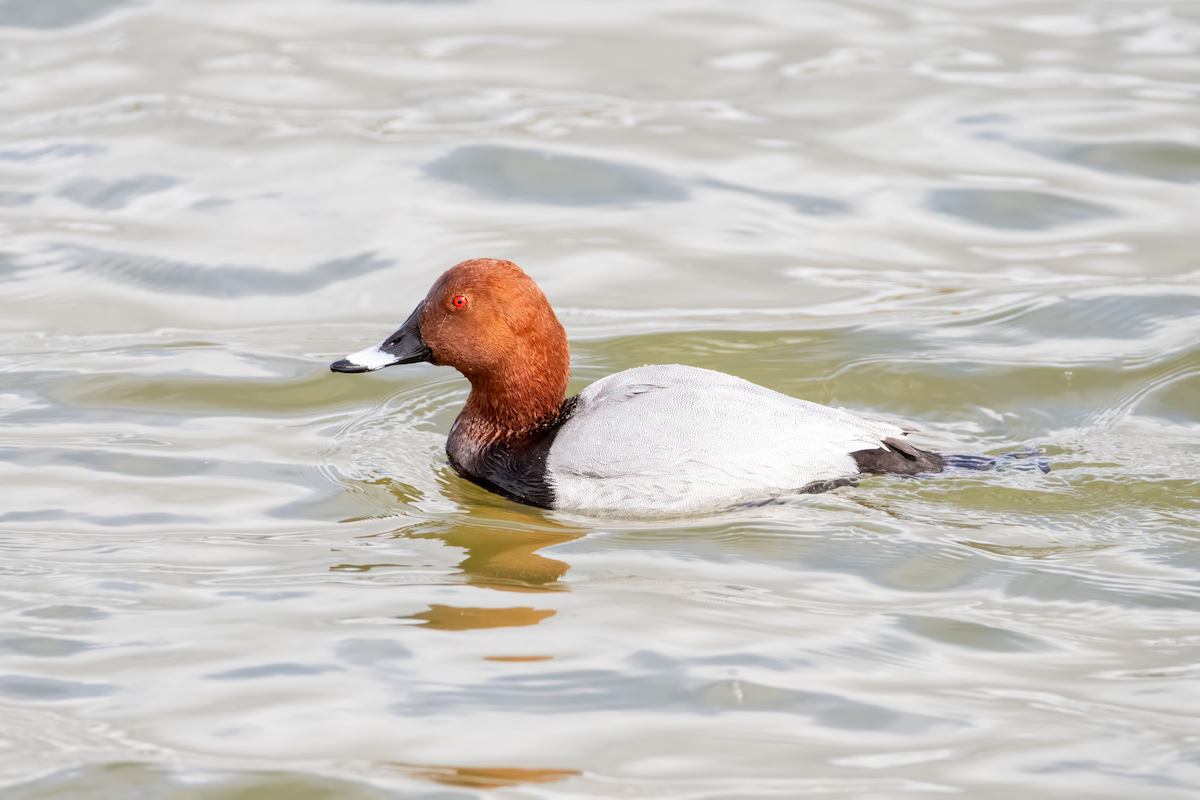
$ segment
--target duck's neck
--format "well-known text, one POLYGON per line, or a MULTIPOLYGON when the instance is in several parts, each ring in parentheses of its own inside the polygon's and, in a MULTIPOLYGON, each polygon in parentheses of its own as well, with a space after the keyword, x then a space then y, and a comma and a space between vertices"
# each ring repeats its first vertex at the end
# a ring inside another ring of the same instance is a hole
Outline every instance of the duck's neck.
POLYGON ((511 339, 501 361, 482 364, 456 364, 460 372, 471 382, 471 392, 451 434, 451 445, 456 440, 473 448, 486 447, 495 443, 517 444, 523 439, 553 424, 559 417, 570 375, 570 355, 565 333, 547 304, 544 310, 546 316, 511 339))
POLYGON ((554 490, 547 481, 546 464, 550 448, 562 422, 568 418, 575 401, 562 399, 566 389, 524 385, 513 388, 481 385, 473 380, 471 393, 447 440, 446 451, 451 465, 459 475, 487 489, 519 502, 550 509, 554 503, 554 490))
POLYGON ((515 443, 557 421, 564 400, 569 374, 569 356, 564 346, 560 354, 540 354, 536 357, 514 357, 504 368, 464 374, 471 383, 471 392, 452 430, 451 443, 469 444, 474 448, 500 442, 515 443))
POLYGON ((471 392, 456 425, 457 431, 469 432, 472 438, 491 441, 518 439, 553 422, 556 418, 565 395, 562 389, 541 384, 515 386, 473 381, 471 392))

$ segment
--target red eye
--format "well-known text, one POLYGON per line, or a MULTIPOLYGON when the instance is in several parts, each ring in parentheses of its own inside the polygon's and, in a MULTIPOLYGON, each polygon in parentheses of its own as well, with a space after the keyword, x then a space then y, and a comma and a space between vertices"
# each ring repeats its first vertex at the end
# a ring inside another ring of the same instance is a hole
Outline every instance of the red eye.
POLYGON ((459 295, 454 297, 452 301, 452 305, 457 308, 464 308, 467 304, 467 297, 459 295))

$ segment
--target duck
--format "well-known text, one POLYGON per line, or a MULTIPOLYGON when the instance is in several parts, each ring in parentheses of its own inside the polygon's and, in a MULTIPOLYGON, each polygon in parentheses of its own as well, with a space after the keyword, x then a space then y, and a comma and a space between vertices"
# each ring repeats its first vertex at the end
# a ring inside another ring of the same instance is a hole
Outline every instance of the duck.
POLYGON ((853 485, 860 475, 896 474, 910 476, 943 472, 951 457, 918 448, 906 439, 917 430, 897 423, 860 417, 844 410, 795 398, 721 372, 684 365, 644 365, 604 377, 570 398, 566 394, 571 369, 568 337, 541 288, 518 266, 507 260, 482 258, 464 261, 443 272, 404 323, 382 342, 331 363, 333 373, 359 373, 419 362, 456 368, 470 383, 470 393, 446 440, 448 463, 460 477, 512 501, 545 509, 597 515, 654 516, 709 511, 853 485))

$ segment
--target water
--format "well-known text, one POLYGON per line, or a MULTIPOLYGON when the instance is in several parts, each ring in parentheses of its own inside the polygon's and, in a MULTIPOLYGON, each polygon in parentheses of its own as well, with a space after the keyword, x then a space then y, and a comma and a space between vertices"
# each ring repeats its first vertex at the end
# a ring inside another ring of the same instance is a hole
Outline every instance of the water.
POLYGON ((769 2, 357 2, 353 0, 2 0, 0 16, 0 780, 4 799, 771 797, 1193 798, 1200 789, 1200 21, 1195 2, 769 2), (454 477, 440 449, 466 388, 455 372, 419 364, 358 376, 329 374, 327 363, 390 334, 445 267, 478 255, 514 259, 542 284, 573 339, 573 391, 614 370, 665 361, 723 370, 787 393, 922 427, 930 448, 989 454, 1040 446, 1053 469, 863 480, 860 487, 680 520, 615 521, 548 513, 508 503, 454 477))

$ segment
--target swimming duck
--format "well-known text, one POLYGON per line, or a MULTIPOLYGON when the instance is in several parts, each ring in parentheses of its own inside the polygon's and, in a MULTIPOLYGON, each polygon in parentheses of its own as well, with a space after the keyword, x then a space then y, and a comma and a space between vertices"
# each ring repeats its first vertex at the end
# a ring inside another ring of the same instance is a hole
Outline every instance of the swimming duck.
POLYGON ((460 476, 511 500, 544 508, 596 514, 645 515, 687 513, 845 485, 861 474, 914 474, 942 472, 948 460, 941 454, 918 449, 904 439, 913 429, 894 423, 861 418, 846 411, 794 398, 720 372, 682 365, 652 365, 626 370, 598 380, 573 397, 565 397, 570 371, 568 338, 543 292, 516 264, 495 258, 464 261, 443 273, 403 325, 383 342, 331 363, 334 372, 359 373, 417 361, 454 367, 468 379, 472 391, 451 429, 446 448, 450 464, 460 476))

